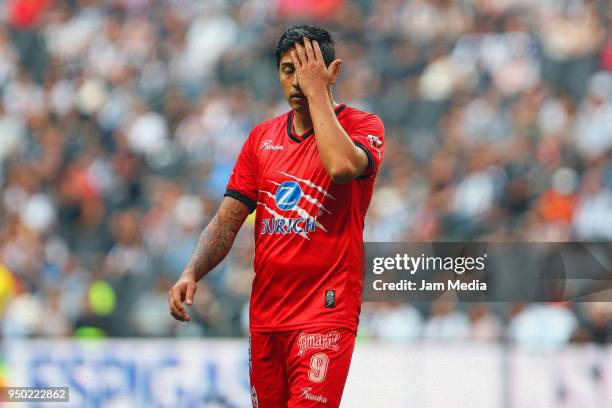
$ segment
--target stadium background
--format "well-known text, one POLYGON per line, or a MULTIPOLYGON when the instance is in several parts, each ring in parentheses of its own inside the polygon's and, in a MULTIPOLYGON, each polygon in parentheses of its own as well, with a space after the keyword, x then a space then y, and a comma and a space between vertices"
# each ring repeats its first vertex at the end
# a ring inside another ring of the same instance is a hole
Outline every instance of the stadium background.
MULTIPOLYGON (((67 338, 183 338, 155 348, 156 340, 118 344, 138 350, 142 343, 163 354, 177 344, 205 350, 210 344, 240 353, 244 340, 194 343, 193 339, 244 337, 246 309, 252 276, 252 219, 244 226, 228 259, 200 283, 190 324, 178 324, 167 313, 166 291, 181 272, 201 230, 214 213, 243 140, 253 125, 287 109, 277 82, 273 52, 278 35, 291 23, 316 22, 336 32, 339 56, 345 61, 334 98, 381 115, 387 130, 386 156, 366 222, 366 241, 494 240, 499 241, 610 241, 612 237, 612 7, 607 0, 360 0, 191 1, 169 0, 7 0, 0 5, 0 331, 4 340, 0 362, 0 382, 31 381, 23 368, 29 354, 40 356, 53 347, 77 347, 67 338)), ((424 388, 444 390, 456 377, 438 370, 452 367, 499 406, 606 406, 611 400, 612 303, 554 304, 407 304, 373 303, 364 305, 354 366, 365 367, 368 353, 392 364, 388 351, 434 357, 450 353, 424 388), (569 353, 594 363, 569 372, 584 372, 578 397, 560 384, 557 357, 569 353), (540 379, 520 386, 507 375, 508 359, 523 355, 552 360, 526 362, 527 373, 542 371, 540 379), (487 370, 460 356, 469 349, 501 377, 495 387, 477 387, 487 370), (517 396, 544 388, 552 403, 521 404, 517 396)), ((424 401, 419 406, 478 406, 461 403, 472 391, 452 397, 424 401)), ((387 396, 398 377, 417 384, 406 367, 396 364, 387 381, 387 396)), ((346 393, 360 395, 351 379, 367 384, 357 373, 369 371, 354 368, 346 393)))

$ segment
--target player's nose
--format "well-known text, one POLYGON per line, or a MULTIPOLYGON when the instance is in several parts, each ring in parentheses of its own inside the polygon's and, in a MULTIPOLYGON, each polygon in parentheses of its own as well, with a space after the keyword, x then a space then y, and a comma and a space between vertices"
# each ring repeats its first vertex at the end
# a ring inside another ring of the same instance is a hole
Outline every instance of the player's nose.
POLYGON ((292 77, 292 87, 297 91, 301 91, 299 84, 297 73, 294 73, 292 77))

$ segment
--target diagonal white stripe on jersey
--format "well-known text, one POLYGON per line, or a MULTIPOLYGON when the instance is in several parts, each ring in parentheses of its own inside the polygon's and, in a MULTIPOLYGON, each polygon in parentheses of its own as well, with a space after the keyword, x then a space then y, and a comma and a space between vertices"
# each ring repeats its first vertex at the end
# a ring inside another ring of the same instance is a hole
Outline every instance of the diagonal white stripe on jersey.
MULTIPOLYGON (((302 192, 302 197, 303 197, 309 202, 315 205, 319 208, 325 211, 329 214, 331 215, 331 212, 324 207, 317 199, 307 194, 303 193, 302 192)), ((266 180, 278 186, 282 185, 281 184, 271 180, 266 180)))
POLYGON ((299 181, 307 185, 308 186, 316 189, 322 193, 326 196, 332 198, 330 199, 334 199, 334 197, 330 195, 327 191, 320 186, 317 185, 311 181, 306 179, 302 179, 284 172, 279 170, 279 174, 280 173, 295 180, 299 181))

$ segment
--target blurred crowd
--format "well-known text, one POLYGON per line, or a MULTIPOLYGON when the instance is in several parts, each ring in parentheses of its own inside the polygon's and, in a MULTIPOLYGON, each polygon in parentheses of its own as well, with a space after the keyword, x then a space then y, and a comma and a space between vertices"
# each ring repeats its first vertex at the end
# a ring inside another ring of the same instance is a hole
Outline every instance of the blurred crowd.
MULTIPOLYGON (((366 222, 366 241, 432 241, 465 240, 528 241, 612 241, 612 6, 608 0, 328 0, 322 1, 270 0, 7 0, 0 8, 0 333, 4 336, 230 336, 244 333, 252 272, 252 217, 243 228, 229 257, 201 283, 191 313, 194 324, 176 324, 168 313, 165 293, 182 271, 200 233, 216 210, 240 147, 254 124, 288 110, 278 86, 274 50, 278 37, 290 23, 315 22, 336 33, 337 55, 344 60, 334 99, 381 115, 386 127, 386 155, 366 222)), ((510 340, 558 345, 573 341, 612 342, 612 311, 608 304, 455 305, 451 303, 416 305, 378 303, 365 305, 360 336, 401 342, 419 339, 510 340)))

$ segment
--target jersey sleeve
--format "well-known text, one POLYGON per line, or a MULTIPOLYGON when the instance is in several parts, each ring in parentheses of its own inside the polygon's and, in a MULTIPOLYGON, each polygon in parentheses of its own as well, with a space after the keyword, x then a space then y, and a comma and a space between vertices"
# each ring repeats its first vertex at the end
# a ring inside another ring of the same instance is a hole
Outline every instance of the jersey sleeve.
POLYGON ((368 158, 368 167, 359 178, 365 178, 376 174, 384 156, 384 132, 385 134, 384 126, 380 118, 375 115, 368 115, 353 126, 349 133, 350 137, 357 146, 364 150, 368 158))
POLYGON ((229 179, 224 196, 232 197, 248 206, 250 213, 256 209, 258 184, 257 181, 257 165, 254 148, 255 131, 253 130, 245 142, 239 154, 235 165, 229 179))

